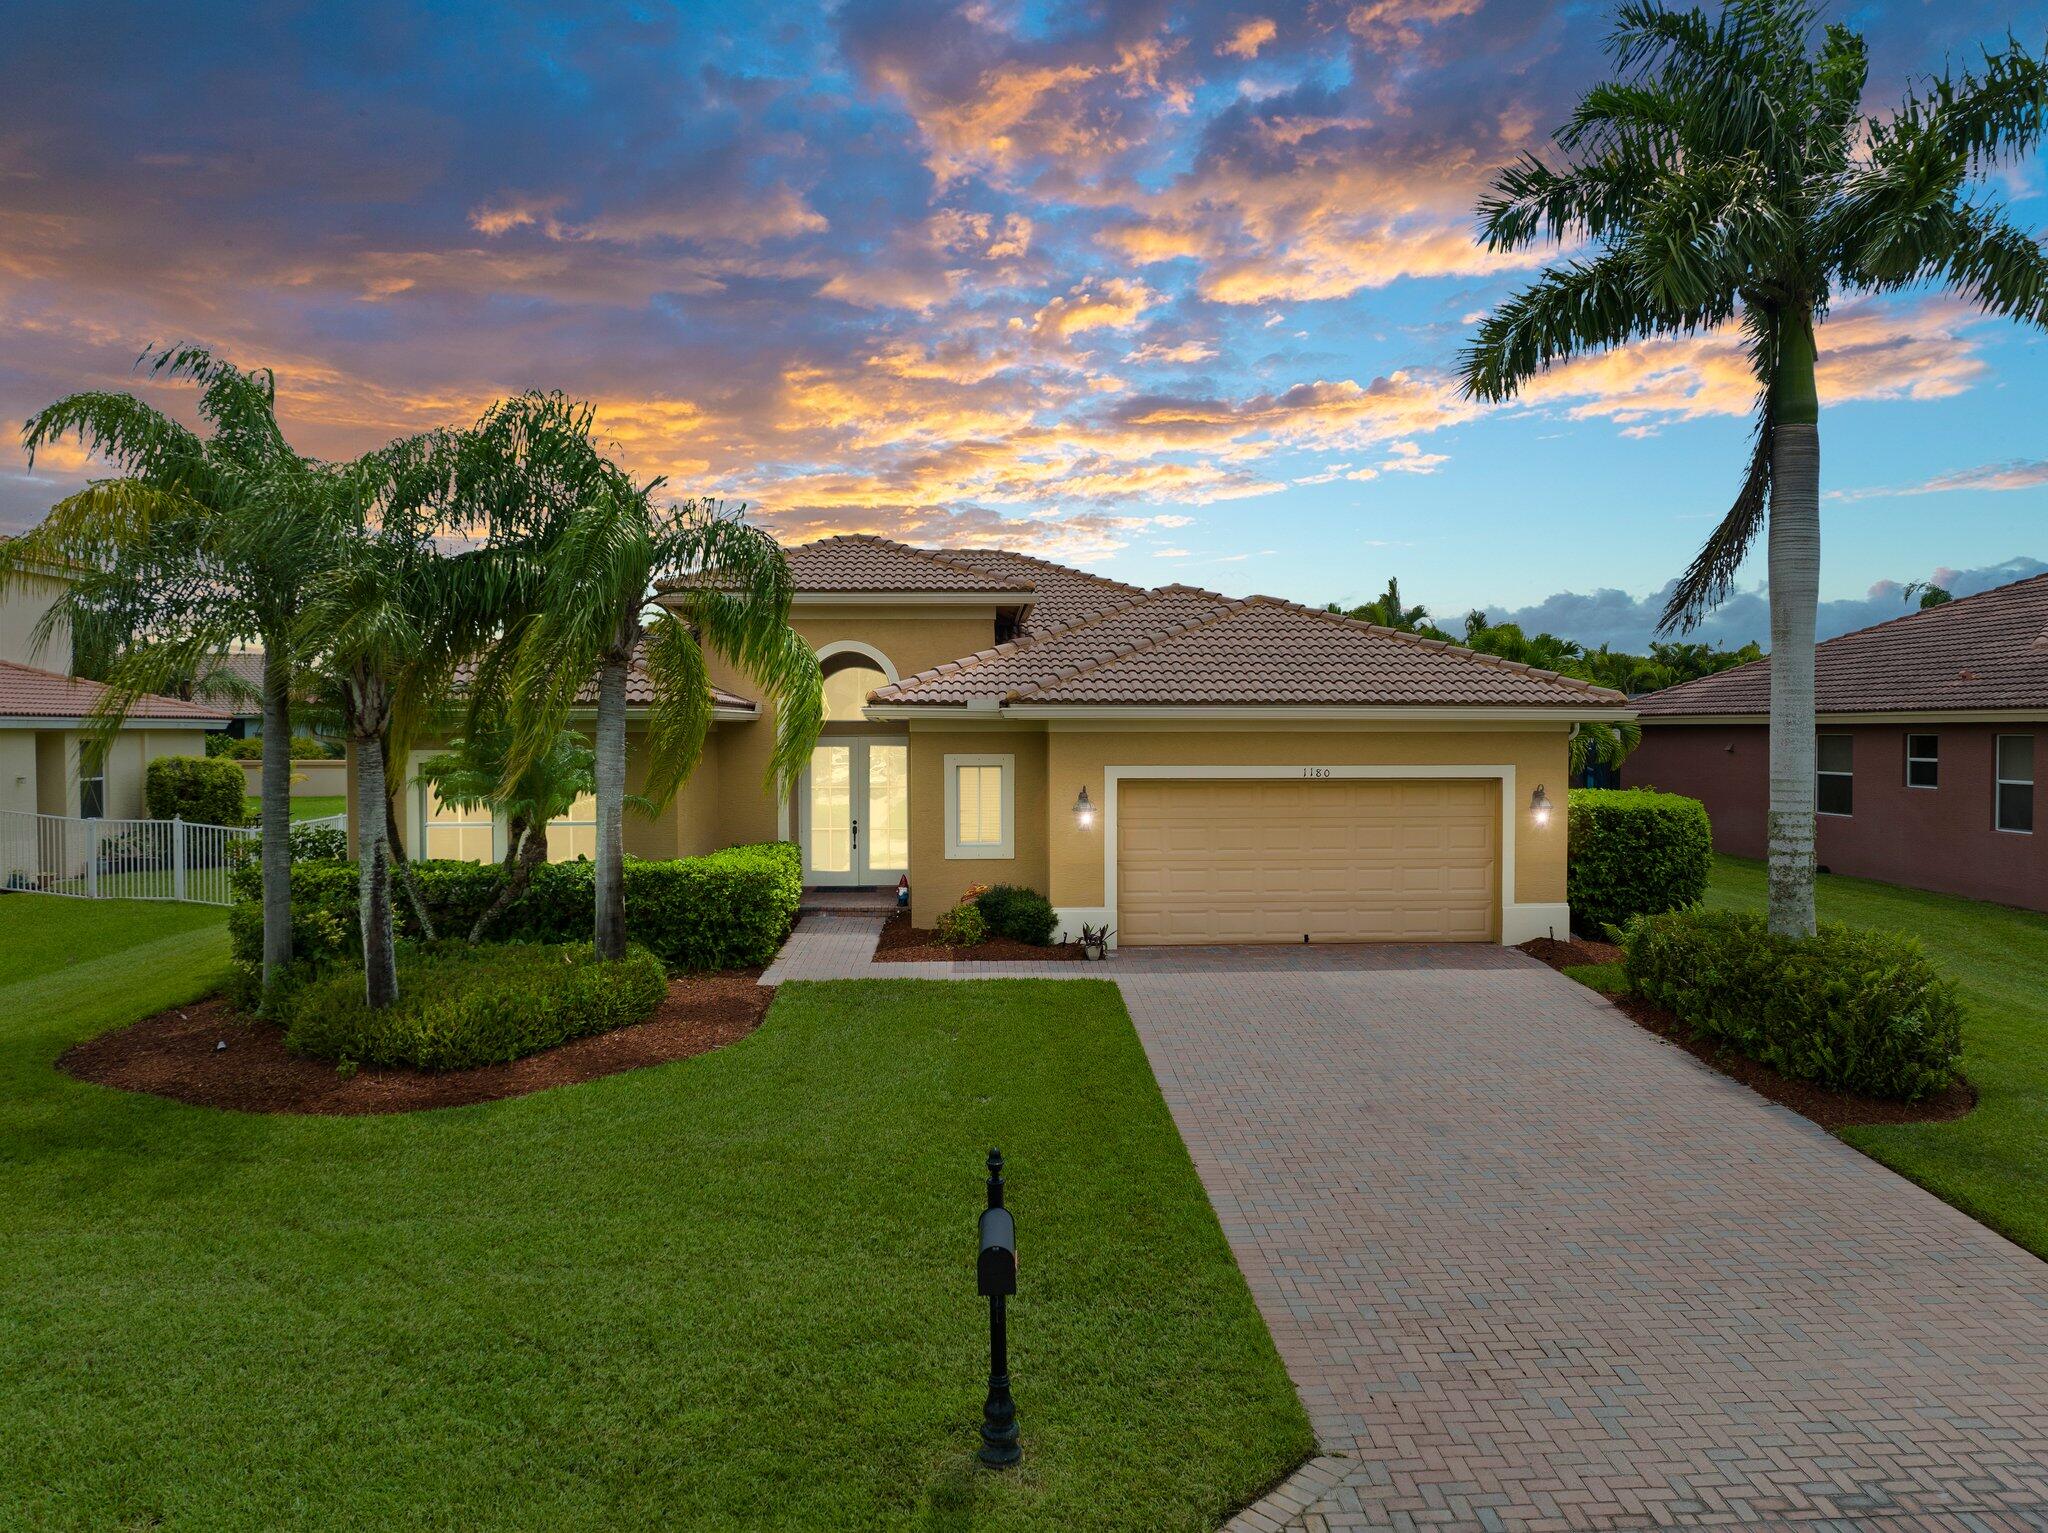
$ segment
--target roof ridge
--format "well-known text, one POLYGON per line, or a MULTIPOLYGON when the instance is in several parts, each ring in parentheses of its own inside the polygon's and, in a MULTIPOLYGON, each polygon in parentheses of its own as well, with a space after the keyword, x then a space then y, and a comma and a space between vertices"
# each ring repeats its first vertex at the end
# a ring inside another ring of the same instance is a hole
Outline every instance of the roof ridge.
POLYGON ((1160 644, 1217 623, 1250 605, 1254 598, 1226 599, 1220 606, 1203 610, 1191 618, 1157 631, 1143 635, 1138 639, 1090 658, 1086 663, 1056 672, 1049 678, 1042 678, 1012 689, 1004 694, 1005 701, 1017 701, 1055 685, 1063 686, 1079 678, 1140 653, 1154 649, 1160 644))
POLYGON ((995 553, 1053 570, 1106 584, 1114 585, 1133 592, 1140 592, 1146 588, 1032 554, 1005 547, 984 548, 942 548, 930 550, 933 554, 949 556, 982 553, 995 553))
POLYGON ((1086 614, 1054 629, 1025 635, 927 668, 876 690, 877 695, 894 692, 903 687, 922 684, 924 678, 956 675, 1068 635, 1087 627, 1127 613, 1151 601, 1156 593, 1142 592, 1126 602, 1086 614))
POLYGON ((1922 619, 1936 619, 1970 603, 1992 596, 2013 592, 2022 586, 2048 580, 2048 570, 1960 597, 1951 597, 1948 601, 1902 613, 1896 617, 1884 620, 1819 641, 1816 647, 1922 619))
POLYGON ((1324 621, 1362 630, 1433 652, 1453 652, 1501 670, 1556 682, 1570 688, 1627 701, 1626 694, 1586 680, 1482 651, 1448 640, 1442 640, 1312 607, 1285 599, 1261 594, 1248 599, 1294 610, 1324 621))
POLYGON ((939 675, 958 675, 1054 641, 1136 610, 1159 597, 1159 592, 1140 592, 1128 601, 1104 608, 1098 612, 1084 612, 1077 618, 1041 632, 1031 632, 961 657, 925 667, 882 688, 873 688, 877 695, 911 686, 922 686, 927 677, 939 675))
POLYGON ((807 544, 790 545, 791 551, 834 541, 856 541, 869 543, 917 558, 956 573, 972 575, 979 579, 999 581, 1005 588, 1020 591, 1036 591, 1031 583, 998 573, 979 569, 947 556, 944 551, 912 545, 877 534, 867 533, 841 533, 814 540, 807 544))

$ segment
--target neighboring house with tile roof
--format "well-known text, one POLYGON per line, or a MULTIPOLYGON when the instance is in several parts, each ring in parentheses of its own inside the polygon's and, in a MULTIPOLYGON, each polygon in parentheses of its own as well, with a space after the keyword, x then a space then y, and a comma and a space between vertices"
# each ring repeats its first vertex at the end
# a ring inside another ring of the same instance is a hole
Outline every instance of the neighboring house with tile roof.
MULTIPOLYGON (((89 747, 90 719, 106 691, 98 683, 67 675, 71 646, 69 630, 60 622, 37 644, 37 629, 63 590, 61 576, 31 579, 0 595, 0 811, 79 817, 139 818, 145 815, 143 779, 148 763, 162 755, 203 755, 206 734, 226 727, 230 717, 220 708, 167 697, 144 696, 136 700, 112 745, 100 754, 89 747)), ((36 838, 8 837, 8 866, 0 869, 0 882, 34 877, 38 870, 19 861, 35 857, 36 838)))
POLYGON ((1046 893, 1070 936, 1084 923, 1114 927, 1124 943, 1458 940, 1513 942, 1567 928, 1564 802, 1572 724, 1632 716, 1621 694, 1462 648, 1261 596, 1238 598, 1179 584, 1148 590, 1003 548, 920 548, 873 536, 838 536, 791 548, 793 622, 825 670, 827 726, 798 791, 779 803, 762 786, 774 721, 740 674, 711 657, 726 708, 694 776, 657 822, 628 816, 629 852, 666 857, 781 836, 801 843, 807 884, 887 888, 908 875, 915 923, 926 927, 972 885, 1014 882, 1046 893))
MULTIPOLYGON (((1817 860, 1829 871, 2048 910, 2048 829, 2037 816, 2037 763, 2048 766, 2048 576, 2036 576, 1828 640, 1816 647, 1817 775, 1817 860)), ((1685 793, 1706 802, 1720 851, 1760 859, 1767 851, 1769 658, 1638 698, 1644 742, 1622 767, 1625 782, 1685 793)))

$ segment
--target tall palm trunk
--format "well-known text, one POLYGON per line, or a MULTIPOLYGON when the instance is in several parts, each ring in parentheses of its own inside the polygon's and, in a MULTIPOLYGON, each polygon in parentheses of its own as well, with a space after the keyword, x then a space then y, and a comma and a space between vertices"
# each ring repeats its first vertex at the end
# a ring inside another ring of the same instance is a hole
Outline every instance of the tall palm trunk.
POLYGON ((263 735, 259 803, 261 894, 263 921, 262 981, 266 989, 292 961, 290 896, 290 778, 291 774, 290 663, 278 644, 266 643, 261 702, 263 735))
POLYGON ((1768 569, 1771 624, 1768 845, 1768 929, 1789 936, 1811 936, 1816 928, 1814 898, 1816 761, 1815 638, 1820 550, 1818 421, 1814 377, 1815 353, 1810 320, 1801 314, 1786 321, 1780 341, 1780 363, 1773 396, 1774 428, 1768 539, 1768 569))
POLYGON ((631 643, 613 648, 599 668, 594 768, 596 821, 595 898, 595 943, 600 958, 623 959, 626 949, 622 824, 626 774, 626 694, 631 643))
POLYGON ((351 683, 357 765, 357 816, 359 851, 359 918, 365 973, 366 1002, 373 1010, 394 1004, 398 997, 386 812, 387 794, 383 755, 379 747, 385 705, 382 682, 377 678, 356 678, 351 683))

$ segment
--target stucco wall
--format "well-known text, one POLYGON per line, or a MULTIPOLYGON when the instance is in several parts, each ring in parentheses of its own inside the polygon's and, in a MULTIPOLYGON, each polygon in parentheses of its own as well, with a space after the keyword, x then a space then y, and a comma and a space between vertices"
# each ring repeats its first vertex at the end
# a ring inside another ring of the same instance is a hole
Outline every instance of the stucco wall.
MULTIPOLYGON (((855 640, 882 652, 902 677, 989 647, 994 643, 995 606, 985 608, 943 609, 943 615, 916 616, 908 609, 862 607, 808 608, 792 619, 792 626, 815 651, 837 641, 855 640)), ((763 783, 774 743, 774 709, 764 702, 760 719, 732 727, 731 735, 721 740, 716 814, 727 844, 776 839, 781 821, 778 803, 763 783)), ((760 687, 719 655, 707 656, 712 683, 745 697, 760 700, 760 687)), ((902 734, 900 727, 877 726, 871 733, 902 734)), ((917 774, 913 763, 913 794, 917 774)))
POLYGON ((38 651, 32 640, 34 627, 60 596, 65 584, 57 579, 32 577, 0 598, 0 659, 61 673, 68 671, 73 660, 69 623, 60 623, 50 636, 48 643, 38 651))
MULTIPOLYGON (((2038 909, 2048 909, 2048 826, 2040 781, 2048 774, 2048 718, 2004 724, 1931 723, 1842 726, 1823 724, 1820 732, 1853 738, 1853 814, 1816 816, 1816 861, 1832 872, 2038 909), (2036 741, 2036 831, 2029 835, 1996 830, 1993 815, 1995 737, 2003 733, 2033 733, 2036 741), (1905 735, 1934 734, 1939 740, 1939 785, 1932 790, 1905 786, 1905 735)), ((1624 785, 1655 787, 1701 799, 1712 821, 1716 849, 1730 855, 1762 859, 1767 854, 1768 732, 1764 725, 1652 725, 1646 722, 1643 742, 1621 769, 1624 785)))
POLYGON ((1020 884, 1051 896, 1048 873, 1047 735, 1023 729, 946 730, 917 727, 911 731, 909 765, 912 920, 926 927, 973 884, 1020 884), (945 756, 962 754, 1014 756, 1013 803, 1015 823, 1011 858, 950 859, 946 856, 945 793, 945 756))
POLYGON ((0 810, 19 812, 35 812, 37 808, 37 772, 36 731, 21 729, 0 730, 0 810))
MULTIPOLYGON (((1094 909, 1103 905, 1107 825, 1103 814, 1088 832, 1078 827, 1070 807, 1084 784, 1096 804, 1107 807, 1107 768, 1153 765, 1196 766, 1303 766, 1460 765, 1513 767, 1516 792, 1508 832, 1515 839, 1514 902, 1531 907, 1561 907, 1565 899, 1566 816, 1556 812, 1547 827, 1536 827, 1525 805, 1538 784, 1561 806, 1567 794, 1567 731, 1561 724, 1521 730, 1404 729, 1385 726, 1330 731, 1189 729, 1126 731, 1053 727, 1048 738, 1047 769, 1049 896, 1062 911, 1094 909)), ((1520 940, 1510 912, 1504 912, 1505 940, 1520 940)))
MULTIPOLYGON (((341 758, 325 759, 312 758, 295 760, 291 764, 290 798, 341 796, 348 791, 347 767, 341 758)), ((238 762, 245 774, 245 791, 251 795, 260 795, 262 763, 258 759, 238 762)))

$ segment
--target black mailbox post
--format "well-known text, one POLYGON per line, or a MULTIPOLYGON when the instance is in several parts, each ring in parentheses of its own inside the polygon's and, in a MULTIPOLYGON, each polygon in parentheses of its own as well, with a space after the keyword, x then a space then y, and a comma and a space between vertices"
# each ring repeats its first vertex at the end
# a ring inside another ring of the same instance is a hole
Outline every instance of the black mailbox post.
POLYGON ((990 1305, 990 1374, 981 1432, 983 1444, 978 1456, 984 1465, 999 1468, 1015 1465, 1021 1457, 1015 1405, 1011 1395, 1007 1359, 1006 1300, 1016 1292, 1017 1263, 1014 1218, 1004 1206, 1003 1160, 999 1151, 992 1149, 988 1157, 987 1207, 979 1220, 978 1289, 990 1305))

